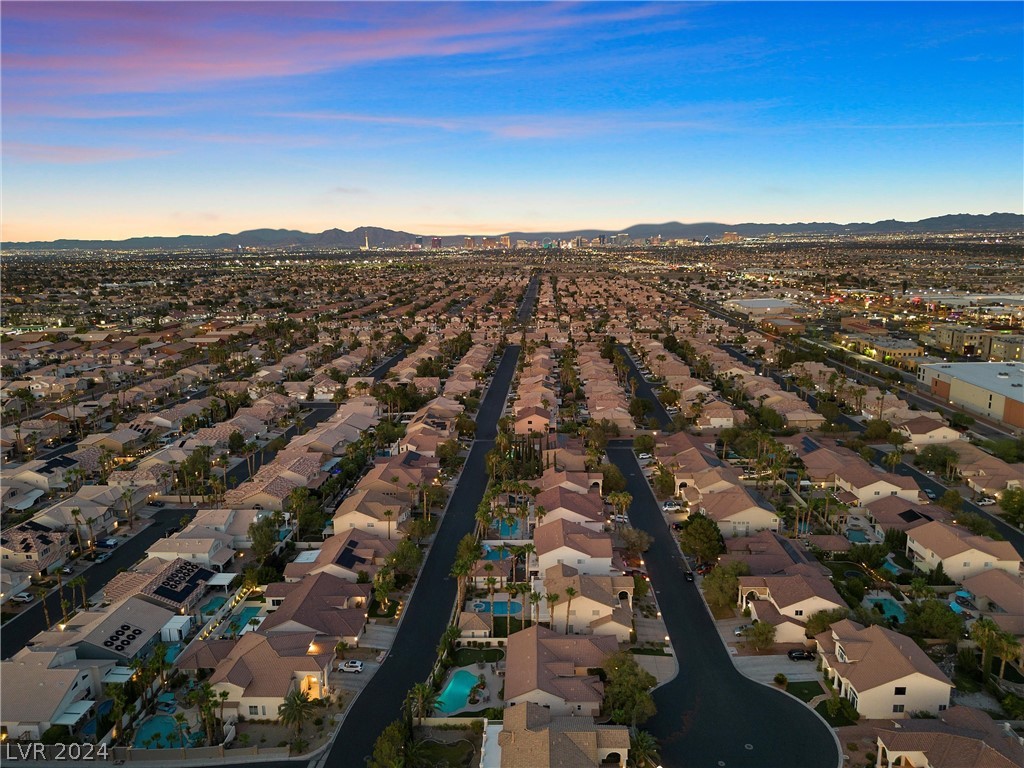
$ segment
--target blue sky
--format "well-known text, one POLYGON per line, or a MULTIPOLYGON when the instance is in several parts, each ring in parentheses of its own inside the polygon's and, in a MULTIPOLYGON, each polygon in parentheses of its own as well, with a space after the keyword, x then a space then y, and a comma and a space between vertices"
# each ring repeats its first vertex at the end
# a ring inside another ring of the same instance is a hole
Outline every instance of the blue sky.
POLYGON ((626 226, 639 221, 855 221, 1023 210, 1024 8, 1020 3, 481 3, 3 3, 3 240, 218 233, 265 226, 314 230, 374 225, 429 235, 626 226))

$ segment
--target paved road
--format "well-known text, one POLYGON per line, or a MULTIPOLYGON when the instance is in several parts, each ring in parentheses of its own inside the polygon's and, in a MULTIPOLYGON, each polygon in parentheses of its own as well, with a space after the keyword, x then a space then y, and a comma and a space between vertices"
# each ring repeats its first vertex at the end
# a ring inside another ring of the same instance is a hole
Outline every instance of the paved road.
POLYGON ((531 317, 538 294, 539 280, 539 275, 535 275, 530 281, 525 292, 523 299, 517 311, 516 318, 519 323, 524 323, 531 317))
POLYGON ((484 457, 493 445, 497 423, 510 387, 520 350, 519 346, 511 345, 506 348, 491 385, 480 407, 477 419, 477 435, 421 573, 407 606, 392 648, 386 660, 351 707, 325 762, 326 766, 362 766, 365 756, 371 755, 377 737, 389 723, 399 717, 406 693, 414 684, 427 679, 436 659, 435 650, 448 623, 456 593, 456 584, 449 574, 459 540, 474 527, 474 514, 486 488, 487 479, 484 457))
POLYGON ((633 525, 653 535, 655 541, 645 555, 645 561, 679 665, 679 675, 653 693, 659 714, 642 726, 659 740, 662 765, 673 768, 835 768, 840 762, 838 746, 831 729, 803 704, 776 690, 748 679, 737 672, 694 584, 684 581, 684 564, 657 503, 634 457, 629 441, 615 439, 608 448, 609 459, 621 469, 634 500, 628 514, 633 525))
MULTIPOLYGON (((182 508, 164 508, 153 515, 151 525, 112 550, 112 556, 103 563, 91 564, 83 572, 80 567, 89 561, 80 560, 75 564, 76 574, 63 577, 67 580, 83 574, 87 583, 86 591, 90 596, 101 590, 120 569, 128 568, 144 556, 147 548, 165 535, 167 527, 180 521, 183 515, 191 515, 195 510, 182 508)), ((0 657, 7 659, 26 646, 35 635, 45 629, 45 621, 41 601, 37 601, 21 611, 17 617, 5 623, 0 634, 0 657)), ((54 591, 49 594, 46 599, 51 621, 59 621, 61 614, 59 595, 54 591)), ((80 588, 74 603, 80 605, 80 588)), ((66 598, 70 597, 70 589, 65 589, 66 598)))
POLYGON ((617 347, 623 354, 629 370, 628 376, 636 379, 638 384, 637 391, 638 396, 649 401, 653 406, 649 414, 658 420, 662 429, 672 429, 672 420, 657 396, 653 385, 648 382, 638 368, 627 347, 621 344, 617 347))

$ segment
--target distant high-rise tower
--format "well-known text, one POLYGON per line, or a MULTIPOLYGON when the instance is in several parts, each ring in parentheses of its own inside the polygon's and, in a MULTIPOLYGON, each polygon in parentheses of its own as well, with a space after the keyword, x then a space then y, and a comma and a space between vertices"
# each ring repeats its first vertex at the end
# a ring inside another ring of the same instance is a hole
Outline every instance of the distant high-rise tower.
POLYGON ((442 238, 438 237, 432 237, 431 242, 431 249, 440 249, 442 246, 442 238))
POLYGON ((475 248, 475 241, 473 237, 464 237, 464 247, 469 248, 475 248))
POLYGON ((364 237, 365 244, 364 245, 360 250, 366 251, 370 250, 370 247, 368 235, 367 233, 364 237))

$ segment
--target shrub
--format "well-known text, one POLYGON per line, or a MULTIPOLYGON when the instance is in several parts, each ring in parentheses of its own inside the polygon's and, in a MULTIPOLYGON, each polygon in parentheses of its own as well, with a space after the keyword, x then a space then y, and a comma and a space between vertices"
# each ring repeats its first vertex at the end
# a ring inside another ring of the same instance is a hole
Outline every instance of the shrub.
POLYGON ((782 688, 786 688, 788 683, 788 679, 786 675, 780 672, 774 676, 774 682, 782 688))

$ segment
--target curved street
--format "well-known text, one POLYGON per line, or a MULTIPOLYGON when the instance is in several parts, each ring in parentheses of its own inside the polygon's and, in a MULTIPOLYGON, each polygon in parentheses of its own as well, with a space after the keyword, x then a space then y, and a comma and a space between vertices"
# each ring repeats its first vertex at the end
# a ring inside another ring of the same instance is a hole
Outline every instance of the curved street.
POLYGON ((643 475, 628 440, 616 440, 607 447, 610 460, 624 473, 633 502, 628 513, 632 524, 655 538, 644 558, 679 665, 678 675, 653 693, 659 713, 642 727, 658 738, 663 766, 674 768, 834 768, 841 762, 835 734, 814 712, 795 698, 744 677, 734 667, 695 584, 684 580, 685 565, 656 500, 643 475))

